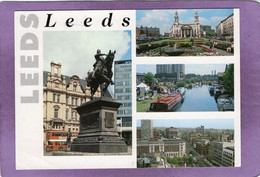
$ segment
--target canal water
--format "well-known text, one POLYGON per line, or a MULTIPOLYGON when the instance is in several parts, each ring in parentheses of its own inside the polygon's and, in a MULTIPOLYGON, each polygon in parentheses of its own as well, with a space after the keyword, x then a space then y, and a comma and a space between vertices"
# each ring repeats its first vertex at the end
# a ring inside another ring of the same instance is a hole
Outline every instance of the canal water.
POLYGON ((204 86, 193 86, 193 88, 191 89, 187 89, 186 92, 184 101, 179 107, 176 111, 179 112, 189 112, 208 111, 218 111, 217 104, 214 98, 214 96, 211 96, 208 89, 210 87, 206 85, 202 85, 204 86))

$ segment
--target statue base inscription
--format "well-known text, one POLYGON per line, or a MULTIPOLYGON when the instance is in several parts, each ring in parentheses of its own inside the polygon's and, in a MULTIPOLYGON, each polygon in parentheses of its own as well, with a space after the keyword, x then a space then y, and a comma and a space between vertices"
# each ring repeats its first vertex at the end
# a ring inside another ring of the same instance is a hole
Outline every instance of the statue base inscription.
POLYGON ((80 116, 80 130, 79 134, 77 138, 73 140, 71 147, 71 151, 83 152, 98 153, 116 153, 127 152, 127 146, 123 138, 118 135, 117 128, 117 111, 121 104, 121 103, 116 102, 112 99, 103 97, 101 98, 92 100, 76 108, 80 116))

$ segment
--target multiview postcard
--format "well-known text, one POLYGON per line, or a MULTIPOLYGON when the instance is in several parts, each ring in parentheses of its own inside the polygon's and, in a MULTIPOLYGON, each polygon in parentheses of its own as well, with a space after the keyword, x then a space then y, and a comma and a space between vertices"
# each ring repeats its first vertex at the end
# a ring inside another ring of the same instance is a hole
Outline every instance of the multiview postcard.
MULTIPOLYGON (((240 176, 244 174, 254 174, 244 167, 244 160, 249 167, 250 157, 255 158, 246 146, 254 143, 244 134, 250 130, 257 131, 257 127, 245 120, 254 119, 254 107, 244 103, 253 91, 249 86, 257 81, 249 82, 250 73, 258 73, 253 55, 257 52, 252 44, 246 43, 246 39, 251 40, 250 36, 255 32, 244 30, 256 28, 244 18, 250 14, 245 7, 260 9, 247 2, 237 2, 236 6, 230 2, 185 2, 52 2, 30 3, 26 2, 0 3, 1 10, 5 7, 6 18, 2 20, 6 26, 1 28, 1 47, 1 60, 6 61, 3 76, 13 81, 7 83, 3 100, 12 92, 13 99, 6 101, 13 109, 3 106, 4 113, 10 113, 3 122, 2 140, 1 146, 3 167, 9 164, 9 168, 2 168, 6 176, 28 176, 36 173, 40 176, 48 176, 52 171, 57 176, 101 176, 107 174, 106 169, 117 169, 111 171, 111 176, 122 176, 122 172, 140 176, 153 176, 156 168, 162 176, 174 174, 178 176, 207 176, 212 173, 216 176, 240 176), (245 93, 245 86, 251 91, 245 93), (11 155, 10 161, 6 159, 11 155)), ((1 20, 4 13, 0 12, 1 20)))

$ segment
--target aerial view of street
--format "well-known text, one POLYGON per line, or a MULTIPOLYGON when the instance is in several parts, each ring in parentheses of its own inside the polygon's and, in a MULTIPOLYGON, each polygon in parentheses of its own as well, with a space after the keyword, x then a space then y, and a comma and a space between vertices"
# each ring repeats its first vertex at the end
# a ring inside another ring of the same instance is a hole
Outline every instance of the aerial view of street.
POLYGON ((234 135, 234 123, 232 119, 194 119, 172 120, 150 120, 145 119, 137 121, 137 168, 164 168, 187 167, 221 167, 226 166, 231 167, 235 164, 234 135))

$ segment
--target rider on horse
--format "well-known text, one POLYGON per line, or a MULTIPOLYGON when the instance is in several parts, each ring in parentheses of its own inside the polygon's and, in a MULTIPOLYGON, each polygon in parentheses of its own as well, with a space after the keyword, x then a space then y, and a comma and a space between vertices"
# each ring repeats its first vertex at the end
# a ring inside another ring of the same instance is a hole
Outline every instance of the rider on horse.
POLYGON ((96 77, 96 72, 99 73, 100 73, 100 72, 102 69, 103 65, 105 61, 103 57, 104 56, 106 56, 106 54, 102 54, 100 48, 99 50, 98 48, 97 53, 94 57, 95 57, 96 61, 93 66, 94 68, 93 74, 92 75, 92 79, 95 79, 96 77))

